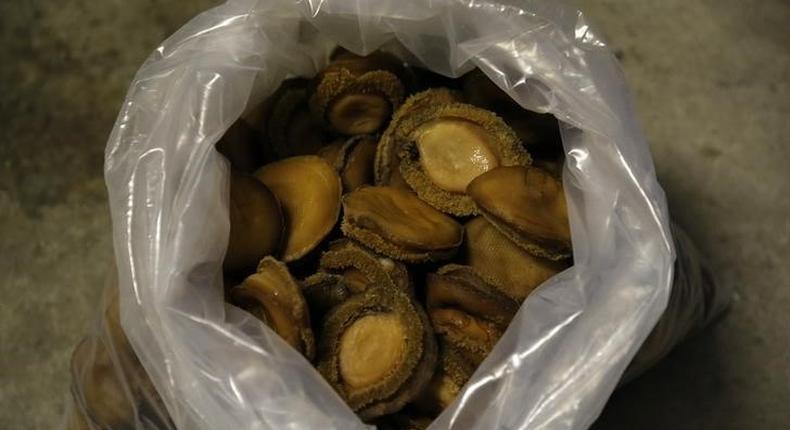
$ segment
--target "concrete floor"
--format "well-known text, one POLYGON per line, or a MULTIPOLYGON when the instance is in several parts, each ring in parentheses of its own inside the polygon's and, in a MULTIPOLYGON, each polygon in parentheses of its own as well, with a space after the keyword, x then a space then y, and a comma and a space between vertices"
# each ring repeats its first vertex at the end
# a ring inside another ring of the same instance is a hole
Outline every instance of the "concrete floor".
MULTIPOLYGON (((674 215, 708 255, 722 282, 735 288, 739 295, 726 319, 679 348, 658 367, 615 394, 595 429, 773 429, 790 428, 790 330, 785 319, 790 311, 790 172, 790 5, 787 1, 696 0, 635 1, 591 0, 580 2, 620 52, 674 215)), ((109 221, 102 175, 103 148, 130 78, 147 54, 189 17, 215 1, 128 0, 124 2, 38 1, 0 3, 0 312, 0 429, 53 429, 58 421, 69 381, 67 366, 71 349, 90 324, 112 258, 109 221)))

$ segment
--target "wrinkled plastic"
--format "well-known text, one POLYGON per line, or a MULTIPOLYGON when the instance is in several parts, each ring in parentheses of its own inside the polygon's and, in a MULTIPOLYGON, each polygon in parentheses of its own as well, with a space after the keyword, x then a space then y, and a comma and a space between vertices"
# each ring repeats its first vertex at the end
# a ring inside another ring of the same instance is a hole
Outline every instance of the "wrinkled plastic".
MULTIPOLYGON (((286 77, 311 76, 325 65, 330 51, 337 44, 362 55, 384 46, 408 61, 454 78, 477 66, 525 108, 554 114, 563 122, 562 137, 567 160, 563 176, 573 240, 574 266, 551 279, 527 299, 497 346, 476 372, 461 396, 432 424, 431 429, 508 428, 585 429, 594 421, 635 353, 664 311, 672 283, 674 252, 664 194, 656 180, 653 164, 616 60, 580 12, 558 0, 356 0, 233 0, 198 16, 161 45, 136 74, 107 146, 105 171, 111 209, 123 329, 168 410, 173 425, 180 429, 367 429, 306 360, 260 322, 223 302, 221 263, 228 237, 229 166, 213 146, 234 120, 269 96, 286 77)), ((157 428, 138 420, 135 429, 157 428)))
MULTIPOLYGON (((173 430, 174 426, 163 403, 137 358, 120 326, 118 302, 118 289, 114 282, 106 289, 102 300, 100 317, 91 333, 80 342, 72 355, 71 366, 72 379, 65 425, 66 430, 131 429, 173 430)), ((679 343, 699 331, 719 316, 729 304, 732 292, 715 282, 713 274, 692 242, 678 226, 673 223, 672 230, 677 255, 671 293, 668 305, 658 322, 629 365, 620 382, 624 384, 637 377, 661 360, 679 343)))
POLYGON ((91 332, 78 343, 71 356, 70 367, 72 380, 65 426, 67 430, 124 429, 132 428, 139 429, 174 430, 170 417, 160 397, 133 350, 121 327, 119 307, 119 290, 114 283, 104 291, 100 307, 100 317, 91 332))

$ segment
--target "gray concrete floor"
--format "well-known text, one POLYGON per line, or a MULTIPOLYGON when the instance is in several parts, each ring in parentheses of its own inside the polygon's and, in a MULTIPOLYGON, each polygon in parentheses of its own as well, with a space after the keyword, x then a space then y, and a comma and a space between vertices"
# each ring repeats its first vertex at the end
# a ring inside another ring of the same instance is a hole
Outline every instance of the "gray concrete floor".
MULTIPOLYGON (((680 347, 658 367, 615 394, 595 429, 790 429, 790 330, 785 319, 790 311, 790 167, 790 3, 785 1, 695 0, 635 1, 591 0, 581 2, 621 55, 674 215, 708 255, 721 280, 739 293, 730 313, 720 323, 680 347)), ((128 83, 139 64, 158 43, 197 11, 214 1, 135 0, 112 2, 38 0, 0 3, 0 306, 0 429, 53 429, 58 421, 69 381, 67 366, 71 348, 89 326, 112 259, 109 220, 102 174, 103 148, 128 83)))

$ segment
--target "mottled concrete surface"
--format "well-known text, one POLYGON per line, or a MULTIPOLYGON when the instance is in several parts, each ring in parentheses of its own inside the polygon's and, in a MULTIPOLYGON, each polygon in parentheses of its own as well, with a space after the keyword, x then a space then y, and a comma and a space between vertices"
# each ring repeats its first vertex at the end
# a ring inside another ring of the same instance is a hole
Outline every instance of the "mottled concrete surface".
POLYGON ((0 429, 55 429, 60 418, 70 378, 68 367, 71 350, 93 319, 112 257, 110 227, 102 169, 104 146, 128 85, 138 67, 158 43, 181 26, 186 19, 213 3, 209 1, 166 1, 144 0, 122 1, 0 1, 0 298, 0 429))
POLYGON ((634 91, 638 110, 651 143, 660 179, 666 191, 674 217, 689 231, 724 283, 736 290, 739 297, 721 323, 678 348, 663 364, 614 396, 597 429, 790 429, 790 266, 790 111, 790 2, 773 0, 754 3, 737 0, 636 2, 592 1, 588 10, 623 55, 623 66, 634 91))
MULTIPOLYGON (((629 1, 593 0, 581 2, 621 54, 673 213, 709 257, 722 282, 735 288, 739 296, 725 320, 680 347, 656 369, 616 393, 595 429, 777 429, 790 427, 790 330, 785 320, 790 310, 790 248, 790 26, 790 4, 781 0, 629 1)), ((162 39, 211 1, 130 0, 125 2, 55 1, 0 2, 0 340, 0 429, 51 429, 57 426, 69 380, 68 361, 70 350, 91 322, 111 257, 109 221, 101 168, 104 144, 128 83, 137 67, 162 39)))

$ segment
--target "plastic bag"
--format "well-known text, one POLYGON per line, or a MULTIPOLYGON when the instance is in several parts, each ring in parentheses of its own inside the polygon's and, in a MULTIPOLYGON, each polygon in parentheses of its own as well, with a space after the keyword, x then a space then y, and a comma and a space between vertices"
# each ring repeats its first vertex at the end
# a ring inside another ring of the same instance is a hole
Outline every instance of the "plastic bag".
POLYGON ((671 227, 677 255, 671 293, 667 308, 629 365, 622 379, 621 384, 629 382, 660 361, 680 342, 696 333, 723 313, 729 304, 732 294, 729 289, 716 282, 712 272, 693 243, 682 229, 673 223, 671 227))
MULTIPOLYGON (((468 383, 463 394, 432 424, 431 429, 512 428, 586 429, 595 419, 630 361, 663 312, 670 294, 674 256, 666 204, 616 60, 579 11, 557 0, 499 1, 360 0, 230 1, 195 18, 160 46, 136 74, 107 146, 105 170, 111 208, 123 330, 168 409, 172 422, 156 423, 143 414, 143 405, 134 406, 135 428, 227 429, 363 429, 363 425, 304 358, 257 320, 223 302, 221 263, 228 236, 228 164, 213 146, 235 119, 272 93, 287 76, 311 76, 325 64, 332 48, 339 45, 363 55, 384 46, 410 62, 453 77, 478 67, 526 109, 552 113, 561 120, 566 162, 563 176, 573 240, 574 266, 546 282, 528 298, 499 342, 468 383)), ((76 411, 85 406, 80 390, 76 390, 76 411)))
POLYGON ((162 401, 137 357, 124 333, 120 323, 119 290, 116 285, 105 289, 102 299, 100 317, 93 331, 78 343, 72 354, 70 366, 72 381, 68 406, 66 428, 70 430, 107 429, 122 429, 129 428, 170 430, 174 428, 162 401))
MULTIPOLYGON (((72 356, 71 369, 73 382, 71 387, 65 427, 69 430, 112 429, 144 429, 173 430, 174 426, 162 401, 136 357, 120 325, 118 286, 111 285, 106 291, 102 301, 100 318, 94 330, 77 345, 72 356)), ((681 229, 673 224, 672 229, 677 255, 669 304, 656 325, 631 362, 620 382, 627 383, 654 365, 671 351, 676 345, 708 324, 725 310, 731 296, 730 291, 715 282, 711 272, 692 243, 681 229)))

